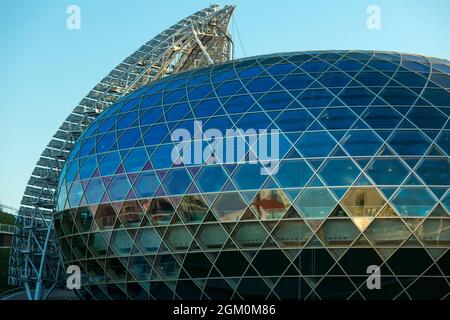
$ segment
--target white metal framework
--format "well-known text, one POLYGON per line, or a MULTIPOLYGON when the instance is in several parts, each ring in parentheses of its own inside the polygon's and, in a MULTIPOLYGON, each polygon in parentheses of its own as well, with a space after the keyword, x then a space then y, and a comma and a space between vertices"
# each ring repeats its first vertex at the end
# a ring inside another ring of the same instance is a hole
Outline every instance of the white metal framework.
POLYGON ((53 222, 53 214, 55 210, 55 200, 59 174, 67 157, 78 138, 97 115, 110 106, 121 97, 150 82, 180 71, 188 70, 215 63, 221 63, 232 59, 232 41, 227 28, 235 6, 226 6, 221 8, 215 4, 180 21, 148 42, 126 59, 107 75, 101 82, 97 84, 64 121, 43 152, 29 180, 22 200, 17 219, 17 230, 14 236, 9 265, 9 281, 11 285, 23 286, 29 300, 46 299, 53 289, 65 286, 62 258, 54 233, 53 222))

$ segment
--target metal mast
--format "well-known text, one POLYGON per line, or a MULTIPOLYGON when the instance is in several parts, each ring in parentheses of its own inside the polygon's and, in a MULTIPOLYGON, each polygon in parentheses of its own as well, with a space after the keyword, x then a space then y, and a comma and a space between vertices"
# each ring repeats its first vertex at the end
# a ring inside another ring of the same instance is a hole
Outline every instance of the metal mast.
POLYGON ((79 137, 94 119, 121 97, 150 82, 180 71, 188 70, 216 63, 222 63, 232 59, 232 41, 228 30, 228 26, 235 7, 227 6, 221 8, 217 5, 212 5, 180 21, 145 44, 111 71, 101 82, 97 84, 64 121, 42 153, 30 177, 22 200, 17 219, 17 230, 14 235, 9 264, 9 284, 17 286, 23 286, 29 300, 46 299, 54 288, 61 288, 65 286, 65 274, 60 250, 55 238, 53 222, 56 205, 56 194, 59 175, 70 152, 79 137))

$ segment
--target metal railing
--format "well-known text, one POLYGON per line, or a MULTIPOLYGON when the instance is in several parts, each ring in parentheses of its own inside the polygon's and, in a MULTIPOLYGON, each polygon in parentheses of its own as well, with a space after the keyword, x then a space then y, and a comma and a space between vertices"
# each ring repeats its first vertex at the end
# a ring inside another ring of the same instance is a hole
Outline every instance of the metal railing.
POLYGON ((16 226, 12 225, 2 224, 0 224, 0 233, 14 234, 15 230, 16 230, 16 226))

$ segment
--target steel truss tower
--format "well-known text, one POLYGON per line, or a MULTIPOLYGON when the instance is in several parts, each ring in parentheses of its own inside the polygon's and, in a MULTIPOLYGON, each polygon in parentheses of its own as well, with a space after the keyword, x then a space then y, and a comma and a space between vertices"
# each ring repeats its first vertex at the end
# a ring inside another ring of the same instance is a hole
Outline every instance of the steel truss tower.
POLYGON ((59 175, 70 152, 77 140, 91 122, 101 113, 121 97, 153 81, 177 72, 188 70, 216 63, 222 63, 232 59, 233 43, 227 28, 234 10, 234 5, 221 8, 215 4, 184 19, 155 37, 127 58, 107 75, 101 82, 97 84, 64 121, 42 153, 27 184, 17 219, 17 230, 14 236, 9 265, 9 281, 11 285, 23 286, 29 300, 46 299, 53 289, 65 287, 65 271, 63 265, 61 252, 55 238, 53 222, 56 205, 56 193, 59 175))

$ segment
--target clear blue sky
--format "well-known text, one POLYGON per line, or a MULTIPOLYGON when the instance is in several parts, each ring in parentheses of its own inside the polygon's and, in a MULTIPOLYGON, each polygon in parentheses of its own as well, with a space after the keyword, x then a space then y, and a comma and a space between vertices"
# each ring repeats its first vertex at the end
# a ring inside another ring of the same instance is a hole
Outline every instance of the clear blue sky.
MULTIPOLYGON (((2 0, 0 6, 0 95, 0 199, 1 203, 18 207, 29 176, 41 152, 65 117, 96 83, 102 79, 110 70, 141 45, 177 21, 212 3, 208 0, 70 0, 2 0), (67 30, 66 25, 66 8, 73 3, 81 8, 81 30, 67 30)), ((220 4, 236 4, 236 21, 247 56, 276 52, 325 49, 375 49, 417 53, 450 59, 450 0, 346 0, 341 1, 319 0, 232 0, 216 2, 220 4), (373 3, 381 8, 382 20, 381 30, 368 30, 366 26, 366 8, 373 3)), ((238 45, 237 56, 244 56, 242 48, 238 45)))

